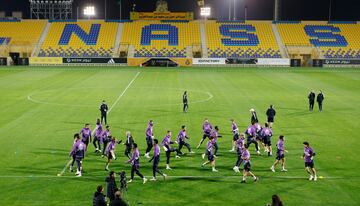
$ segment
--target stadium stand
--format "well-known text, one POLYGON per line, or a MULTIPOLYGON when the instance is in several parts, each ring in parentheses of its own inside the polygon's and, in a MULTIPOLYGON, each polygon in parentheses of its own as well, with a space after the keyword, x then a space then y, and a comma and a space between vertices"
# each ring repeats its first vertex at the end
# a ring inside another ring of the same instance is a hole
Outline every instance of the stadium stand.
POLYGON ((208 57, 213 58, 281 58, 281 54, 270 23, 252 22, 240 23, 242 22, 223 22, 209 21, 205 24, 206 30, 206 41, 208 49, 208 57))
POLYGON ((324 47, 320 47, 325 58, 343 58, 347 59, 360 58, 360 24, 332 24, 331 26, 336 31, 327 34, 323 34, 324 39, 329 38, 334 42, 335 46, 331 46, 325 45, 324 47))
POLYGON ((21 20, 11 21, 6 20, 0 22, 0 45, 14 46, 23 47, 23 48, 28 47, 34 47, 38 41, 45 26, 47 21, 41 20, 27 20, 19 21, 21 20))
POLYGON ((277 24, 278 29, 283 41, 285 46, 311 46, 318 47, 324 57, 329 59, 334 58, 346 58, 344 59, 360 58, 360 41, 359 37, 360 29, 360 25, 355 23, 353 24, 326 24, 315 22, 311 23, 283 23, 277 24))
POLYGON ((123 35, 122 34, 121 44, 134 45, 134 57, 165 57, 182 58, 187 57, 187 48, 195 44, 200 44, 200 27, 198 22, 194 21, 188 22, 190 21, 136 21, 132 22, 128 22, 124 24, 123 35))
POLYGON ((117 23, 100 21, 80 21, 78 22, 53 22, 42 46, 38 56, 41 57, 112 57, 118 25, 117 23))

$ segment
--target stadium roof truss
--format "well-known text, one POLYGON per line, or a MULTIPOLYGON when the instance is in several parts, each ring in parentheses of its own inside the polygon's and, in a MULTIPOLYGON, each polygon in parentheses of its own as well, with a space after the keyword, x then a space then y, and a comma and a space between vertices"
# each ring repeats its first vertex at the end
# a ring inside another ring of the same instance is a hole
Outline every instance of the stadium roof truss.
POLYGON ((38 19, 71 19, 72 17, 72 8, 73 0, 29 0, 30 6, 30 10, 31 18, 38 19))

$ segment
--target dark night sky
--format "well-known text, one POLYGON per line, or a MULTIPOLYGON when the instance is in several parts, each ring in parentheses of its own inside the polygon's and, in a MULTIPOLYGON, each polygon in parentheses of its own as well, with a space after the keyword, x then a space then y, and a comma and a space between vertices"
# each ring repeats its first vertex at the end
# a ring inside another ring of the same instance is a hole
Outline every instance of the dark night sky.
MULTIPOLYGON (((329 1, 331 0, 282 0, 282 9, 281 20, 328 20, 329 1)), ((273 18, 273 14, 274 0, 236 0, 237 19, 244 19, 244 8, 246 3, 248 9, 248 19, 269 20, 273 18)), ((360 20, 360 0, 332 0, 332 20, 360 20)), ((129 18, 129 12, 132 8, 132 6, 135 2, 137 11, 151 11, 155 9, 155 4, 156 0, 122 0, 122 12, 123 18, 129 18)), ((11 11, 23 11, 26 18, 29 18, 29 4, 28 0, 0 0, 0 11, 6 11, 7 15, 11 15, 11 11)), ((234 0, 205 0, 206 4, 212 7, 212 17, 219 19, 228 19, 229 2, 234 0)), ((195 0, 168 0, 169 10, 172 11, 194 11, 196 19, 198 17, 199 9, 195 0)), ((86 3, 93 3, 96 7, 97 18, 104 18, 104 4, 105 0, 74 0, 74 18, 76 18, 76 8, 79 7, 80 13, 86 3)), ((116 3, 120 0, 107 0, 108 18, 111 19, 119 19, 119 5, 116 3)))

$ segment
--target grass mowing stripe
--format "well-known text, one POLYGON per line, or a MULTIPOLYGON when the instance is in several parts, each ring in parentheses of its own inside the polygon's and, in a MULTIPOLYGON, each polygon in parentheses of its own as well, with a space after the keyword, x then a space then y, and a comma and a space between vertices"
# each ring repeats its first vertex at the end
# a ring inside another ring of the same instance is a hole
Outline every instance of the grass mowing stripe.
MULTIPOLYGON (((116 105, 119 101, 129 88, 136 79, 140 74, 140 72, 137 72, 137 73, 134 77, 129 83, 127 86, 119 96, 110 108, 108 112, 108 115, 111 111, 116 105)), ((72 161, 71 159, 70 159, 60 173, 57 174, 57 176, 62 176, 66 170, 70 165, 72 161)), ((95 128, 92 132, 92 135, 95 131, 95 128)))

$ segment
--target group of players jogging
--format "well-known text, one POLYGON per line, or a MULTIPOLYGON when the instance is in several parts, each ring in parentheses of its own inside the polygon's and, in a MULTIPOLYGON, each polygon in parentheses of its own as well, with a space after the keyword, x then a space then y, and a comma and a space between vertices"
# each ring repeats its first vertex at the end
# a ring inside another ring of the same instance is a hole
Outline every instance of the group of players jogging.
MULTIPOLYGON (((261 155, 260 148, 262 145, 268 156, 272 156, 272 147, 271 138, 273 135, 272 131, 273 117, 268 118, 268 122, 262 127, 259 123, 255 110, 251 108, 251 123, 244 133, 240 133, 235 120, 231 119, 231 129, 233 138, 232 147, 230 152, 236 152, 237 159, 233 168, 234 172, 239 173, 241 164, 243 164, 243 175, 242 182, 245 183, 248 175, 252 176, 255 182, 259 179, 251 172, 251 156, 249 151, 249 147, 254 144, 257 155, 261 155)), ((74 134, 74 144, 69 156, 73 158, 70 167, 70 171, 73 172, 75 161, 76 163, 76 176, 82 176, 82 163, 89 145, 92 142, 95 148, 95 153, 101 154, 101 157, 107 157, 107 162, 104 170, 109 171, 109 166, 112 161, 117 159, 116 154, 116 149, 117 145, 123 142, 111 135, 110 126, 103 126, 99 118, 95 128, 92 132, 88 123, 83 127, 79 133, 74 134)), ((180 130, 176 137, 175 141, 172 140, 172 132, 168 131, 160 143, 158 139, 154 138, 153 127, 154 122, 150 120, 145 132, 147 148, 144 155, 152 164, 153 174, 152 181, 156 181, 156 174, 160 174, 164 179, 167 175, 159 170, 161 146, 166 153, 166 170, 171 170, 170 163, 171 153, 175 153, 175 158, 181 158, 182 153, 181 150, 185 146, 189 153, 194 153, 187 141, 189 138, 187 134, 187 129, 185 125, 181 126, 180 130), (149 153, 153 150, 152 157, 149 153), (179 147, 174 147, 175 143, 179 147)), ((200 166, 204 167, 210 163, 213 172, 218 172, 216 165, 217 154, 219 146, 217 140, 222 137, 219 133, 219 127, 211 124, 208 119, 205 119, 202 128, 203 132, 203 136, 197 147, 198 150, 206 139, 207 141, 205 152, 201 155, 206 161, 200 166)), ((140 155, 138 147, 129 131, 126 131, 126 139, 123 144, 125 147, 125 155, 129 160, 125 162, 132 165, 131 172, 131 176, 129 182, 133 181, 135 172, 146 184, 147 180, 140 172, 140 155)), ((315 155, 314 151, 310 146, 308 142, 304 142, 304 152, 302 157, 305 162, 305 169, 310 175, 309 180, 317 180, 316 172, 313 159, 315 155)), ((281 162, 282 167, 281 171, 286 172, 285 163, 285 137, 280 134, 276 146, 276 159, 270 170, 274 172, 277 165, 281 162)))

